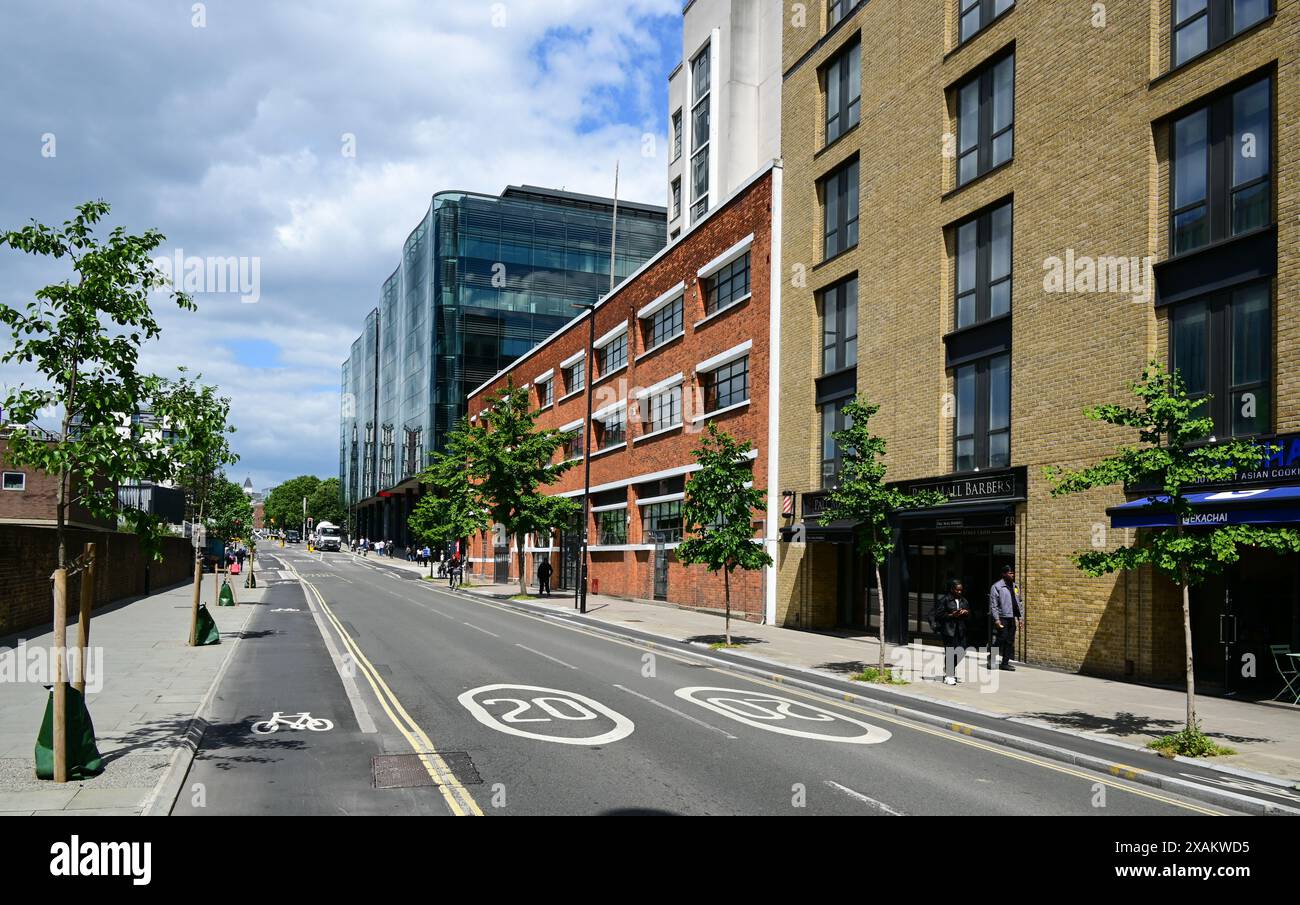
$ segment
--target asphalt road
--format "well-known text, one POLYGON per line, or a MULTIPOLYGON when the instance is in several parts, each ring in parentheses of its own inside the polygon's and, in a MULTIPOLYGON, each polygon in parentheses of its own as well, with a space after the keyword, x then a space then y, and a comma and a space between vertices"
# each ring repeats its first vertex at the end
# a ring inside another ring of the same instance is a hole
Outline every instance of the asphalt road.
POLYGON ((173 813, 238 814, 586 814, 1097 815, 1195 815, 1224 813, 1223 809, 703 663, 600 635, 571 622, 453 593, 411 574, 344 554, 308 555, 301 547, 264 554, 259 575, 271 588, 246 630, 216 697, 214 718, 173 813), (251 727, 277 711, 289 716, 273 733, 257 734, 251 727))

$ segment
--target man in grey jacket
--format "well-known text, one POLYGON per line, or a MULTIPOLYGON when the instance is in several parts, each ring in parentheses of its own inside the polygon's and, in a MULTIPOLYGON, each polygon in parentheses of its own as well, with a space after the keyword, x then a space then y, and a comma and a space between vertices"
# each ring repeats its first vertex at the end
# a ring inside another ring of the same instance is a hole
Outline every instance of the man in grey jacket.
MULTIPOLYGON (((994 583, 989 592, 989 611, 995 633, 994 637, 1001 652, 1001 660, 1000 669, 1008 671, 1016 670, 1011 664, 1015 651, 1015 641, 1017 630, 1023 619, 1023 606, 1016 588, 1013 566, 1008 564, 1003 567, 1000 580, 994 583)), ((990 668, 992 668, 992 657, 990 653, 990 668)))

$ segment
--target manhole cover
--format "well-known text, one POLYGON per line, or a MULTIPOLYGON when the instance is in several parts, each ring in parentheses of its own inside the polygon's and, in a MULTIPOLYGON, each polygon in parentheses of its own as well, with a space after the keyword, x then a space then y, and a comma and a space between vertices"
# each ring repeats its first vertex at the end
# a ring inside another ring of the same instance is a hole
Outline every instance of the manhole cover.
MULTIPOLYGON (((398 755, 377 755, 372 757, 372 776, 374 789, 384 789, 430 787, 438 785, 428 771, 419 754, 402 754, 398 755)), ((438 752, 437 756, 445 763, 455 779, 463 785, 482 784, 482 779, 467 752, 438 752)))

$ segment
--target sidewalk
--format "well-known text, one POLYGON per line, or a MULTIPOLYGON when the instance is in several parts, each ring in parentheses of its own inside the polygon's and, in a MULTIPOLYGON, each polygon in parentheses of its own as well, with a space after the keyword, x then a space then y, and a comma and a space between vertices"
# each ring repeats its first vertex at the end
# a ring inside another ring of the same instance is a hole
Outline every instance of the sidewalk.
MULTIPOLYGON (((915 646, 893 652, 901 656, 908 685, 872 687, 1016 721, 1102 738, 1141 748, 1152 739, 1182 729, 1185 717, 1184 691, 1106 679, 1019 664, 1015 672, 987 671, 981 657, 969 656, 961 668, 962 684, 948 687, 942 683, 943 664, 941 648, 915 646)), ((1236 751, 1236 755, 1197 761, 1207 766, 1237 768, 1300 785, 1300 707, 1198 695, 1197 711, 1206 734, 1236 751)), ((844 633, 814 633, 732 620, 732 642, 745 645, 728 653, 845 680, 878 662, 878 645, 873 637, 844 633)), ((710 644, 722 641, 723 621, 716 615, 659 604, 589 594, 587 619, 686 642, 710 644)), ((505 599, 518 594, 518 584, 497 585, 470 573, 464 591, 505 599)), ((574 613, 572 595, 529 601, 574 613)), ((419 571, 419 565, 385 557, 371 561, 419 571)))
MULTIPOLYGON (((186 585, 101 609, 91 619, 90 644, 101 651, 102 689, 92 694, 93 674, 88 676, 87 702, 106 770, 94 779, 60 785, 34 778, 34 745, 49 692, 37 681, 0 681, 0 816, 43 815, 64 813, 129 815, 142 814, 168 775, 174 761, 183 768, 186 732, 219 674, 238 637, 266 589, 236 589, 240 607, 213 607, 213 578, 204 575, 203 597, 221 632, 222 644, 195 648, 187 647, 193 586, 186 585)), ((16 657, 13 647, 24 637, 27 651, 40 647, 50 650, 51 630, 44 626, 0 641, 0 656, 16 657)), ((68 643, 76 644, 76 621, 69 626, 68 643)))

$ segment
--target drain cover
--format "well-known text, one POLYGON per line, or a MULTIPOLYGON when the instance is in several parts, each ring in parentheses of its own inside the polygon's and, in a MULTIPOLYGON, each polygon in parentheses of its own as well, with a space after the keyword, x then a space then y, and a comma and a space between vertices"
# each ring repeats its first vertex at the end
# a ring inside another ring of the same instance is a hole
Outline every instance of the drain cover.
MULTIPOLYGON (((374 789, 384 789, 430 787, 438 785, 421 759, 421 755, 412 753, 396 755, 377 755, 372 757, 372 777, 374 789)), ((482 784, 482 779, 467 752, 438 752, 437 756, 444 762, 454 778, 463 785, 482 784)))

